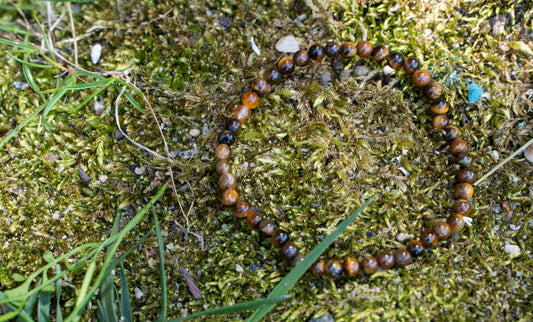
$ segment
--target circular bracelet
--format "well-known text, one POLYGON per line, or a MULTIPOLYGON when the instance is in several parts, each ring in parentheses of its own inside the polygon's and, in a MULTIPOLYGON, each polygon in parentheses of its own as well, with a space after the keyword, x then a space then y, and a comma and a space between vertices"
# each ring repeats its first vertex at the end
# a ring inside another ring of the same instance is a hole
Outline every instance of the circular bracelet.
POLYGON ((396 70, 402 69, 411 76, 414 86, 422 88, 424 95, 430 102, 430 108, 434 116, 432 123, 433 127, 444 131, 443 138, 449 145, 449 151, 455 158, 460 168, 457 173, 452 214, 444 221, 437 221, 431 229, 422 229, 419 238, 409 241, 405 248, 398 249, 393 252, 383 251, 375 256, 366 256, 360 261, 354 257, 346 257, 342 263, 336 259, 329 260, 319 259, 311 266, 311 271, 316 277, 325 274, 332 278, 340 278, 344 272, 349 278, 357 275, 361 270, 370 275, 376 272, 378 268, 389 269, 395 266, 403 267, 411 263, 413 258, 421 255, 428 249, 447 239, 451 234, 461 231, 465 224, 464 216, 468 216, 472 209, 470 201, 474 190, 472 184, 475 180, 475 173, 471 170, 472 158, 468 151, 467 142, 460 138, 460 131, 446 115, 449 109, 448 103, 440 97, 442 93, 442 86, 432 80, 428 71, 421 69, 419 60, 411 57, 405 58, 399 53, 390 51, 384 46, 374 47, 369 41, 363 40, 356 44, 348 41, 340 44, 332 40, 325 45, 313 44, 306 50, 299 50, 291 57, 283 57, 275 67, 268 69, 262 78, 256 78, 251 85, 251 90, 242 94, 242 104, 237 106, 218 137, 218 144, 215 149, 216 164, 215 171, 218 175, 218 184, 221 191, 221 203, 225 206, 231 207, 234 215, 245 220, 249 227, 257 230, 265 237, 271 238, 272 244, 281 250, 282 257, 295 265, 303 258, 297 246, 289 240, 289 233, 276 227, 272 221, 264 217, 263 213, 250 205, 247 201, 240 200, 236 190, 237 178, 232 174, 230 161, 231 145, 235 143, 236 137, 244 123, 250 119, 252 110, 257 107, 261 96, 267 93, 272 85, 280 82, 284 76, 293 73, 297 67, 306 67, 313 61, 319 62, 326 57, 350 60, 357 56, 361 58, 371 57, 377 62, 387 61, 390 67, 396 70))

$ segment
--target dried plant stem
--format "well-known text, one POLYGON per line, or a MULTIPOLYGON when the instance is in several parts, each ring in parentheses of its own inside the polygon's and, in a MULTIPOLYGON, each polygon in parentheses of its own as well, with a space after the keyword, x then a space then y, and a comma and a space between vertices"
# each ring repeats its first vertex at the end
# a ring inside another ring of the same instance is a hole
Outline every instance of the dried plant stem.
POLYGON ((78 55, 77 40, 76 33, 74 25, 74 21, 70 2, 66 2, 66 6, 68 11, 70 23, 71 25, 71 30, 73 39, 74 51, 74 56, 75 64, 78 65, 78 55))

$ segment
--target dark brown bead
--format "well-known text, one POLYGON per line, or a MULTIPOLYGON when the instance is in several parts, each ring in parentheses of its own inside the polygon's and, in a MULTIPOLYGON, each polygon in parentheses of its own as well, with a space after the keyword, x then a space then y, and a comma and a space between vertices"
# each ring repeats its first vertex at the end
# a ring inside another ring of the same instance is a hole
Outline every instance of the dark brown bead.
POLYGON ((291 242, 287 242, 282 246, 281 251, 282 256, 287 260, 290 260, 294 258, 298 255, 299 251, 298 247, 293 243, 291 242))
POLYGON ((379 266, 377 261, 375 257, 371 256, 366 256, 361 262, 361 266, 363 270, 366 274, 371 275, 375 273, 378 270, 379 266))
POLYGON ((269 85, 267 81, 263 78, 256 78, 253 83, 252 86, 252 90, 259 95, 263 95, 267 93, 269 89, 269 85))
POLYGON ((272 84, 275 84, 280 82, 282 78, 282 75, 280 71, 276 68, 271 68, 267 70, 266 70, 263 76, 267 81, 268 82, 272 84))
POLYGON ((461 139, 456 139, 450 143, 449 150, 451 154, 455 156, 461 153, 467 152, 468 150, 467 142, 461 139))
POLYGON ((430 74, 425 70, 419 69, 414 72, 412 77, 414 85, 418 87, 422 87, 428 84, 431 80, 430 74))
POLYGON ((259 223, 261 222, 263 218, 262 217, 260 213, 252 211, 246 218, 247 225, 254 229, 258 228, 259 223))
POLYGON ((221 175, 225 173, 230 173, 231 171, 231 166, 227 160, 218 160, 215 166, 215 170, 218 175, 221 175))
POLYGON ((404 60, 404 69, 407 73, 412 74, 420 68, 420 64, 417 59, 410 57, 404 60))
POLYGON ((461 231, 464 227, 465 223, 463 218, 464 217, 458 214, 451 214, 447 219, 447 224, 449 225, 450 229, 452 232, 456 232, 461 231))
POLYGON ((471 205, 469 201, 468 200, 460 199, 458 200, 456 200, 453 205, 453 213, 455 213, 464 216, 468 216, 471 212, 471 205))
POLYGON ((251 110, 248 106, 244 105, 239 105, 234 109, 233 113, 233 117, 243 123, 245 123, 250 119, 251 115, 251 110))
POLYGON ((460 199, 470 200, 473 196, 474 192, 474 189, 472 185, 468 183, 458 183, 455 187, 455 198, 460 199))
POLYGON ((314 44, 310 46, 308 50, 308 54, 310 58, 316 61, 319 61, 323 59, 325 54, 324 55, 324 50, 322 46, 317 44, 314 44))
POLYGON ((242 127, 242 122, 235 118, 230 118, 232 119, 228 119, 226 123, 226 129, 235 135, 238 134, 242 127))
POLYGON ((356 45, 352 42, 345 42, 341 45, 341 49, 340 51, 341 55, 343 58, 350 59, 354 57, 357 53, 356 45))
POLYGON ((259 96, 254 92, 245 92, 247 93, 243 94, 242 100, 242 104, 250 108, 251 109, 255 109, 253 108, 257 107, 259 100, 259 96))
POLYGON ((407 251, 409 251, 413 257, 421 256, 424 253, 425 249, 422 243, 423 242, 421 242, 417 240, 412 240, 408 243, 407 247, 407 251))
POLYGON ((272 244, 276 247, 281 247, 286 243, 289 241, 289 236, 287 232, 283 230, 276 230, 272 236, 272 244))
POLYGON ((456 178, 459 183, 468 183, 472 184, 475 181, 476 177, 475 172, 469 168, 461 168, 463 169, 459 169, 457 173, 456 178))
POLYGON ((459 153, 456 158, 458 164, 463 168, 467 168, 471 166, 473 161, 473 160, 470 154, 466 153, 459 153))
POLYGON ((218 137, 218 143, 221 144, 226 144, 229 146, 231 146, 235 141, 235 134, 231 133, 231 132, 226 130, 221 132, 218 137))
POLYGON ((263 219, 258 225, 257 229, 266 237, 270 237, 275 233, 276 229, 275 225, 272 221, 267 219, 263 219))
POLYGON ((229 190, 224 190, 222 193, 221 199, 221 203, 226 206, 233 206, 238 200, 238 194, 235 190, 231 189, 227 189, 229 190))
POLYGON ((370 42, 366 41, 359 41, 357 44, 356 48, 357 50, 357 55, 362 58, 366 58, 371 55, 373 50, 373 46, 370 42))
POLYGON ((233 189, 235 188, 237 184, 237 180, 235 176, 233 174, 229 173, 225 173, 220 176, 218 181, 219 187, 222 190, 233 189))
POLYGON ((451 125, 449 125, 444 128, 445 133, 443 135, 443 139, 447 142, 449 143, 453 141, 454 140, 458 139, 461 133, 459 129, 455 126, 451 125))
POLYGON ((433 230, 438 237, 439 240, 445 240, 449 237, 451 233, 451 229, 449 225, 445 222, 438 222, 434 224, 433 229, 433 230))
POLYGON ((343 265, 344 271, 348 277, 353 277, 357 275, 359 273, 360 269, 360 264, 358 260, 356 258, 352 257, 348 257, 344 259, 343 265))
POLYGON ((382 46, 377 46, 379 47, 375 47, 372 52, 372 56, 375 61, 380 62, 387 58, 389 54, 389 50, 386 47, 382 46))
POLYGON ((293 60, 296 66, 302 67, 306 66, 310 63, 310 59, 307 50, 300 50, 293 54, 293 60))
POLYGON ((420 239, 421 242, 425 248, 430 248, 437 245, 438 241, 438 237, 434 231, 428 229, 421 232, 420 239))
POLYGON ((289 57, 283 57, 278 63, 278 67, 279 71, 283 74, 288 74, 292 73, 295 69, 295 65, 293 60, 289 57))
POLYGON ((412 256, 410 252, 405 249, 398 249, 394 254, 395 261, 396 265, 400 267, 404 267, 412 262, 412 256))
POLYGON ((341 51, 341 47, 337 42, 331 41, 326 44, 324 48, 325 54, 329 57, 333 58, 338 57, 341 51))
POLYGON ((323 275, 326 269, 326 265, 324 260, 322 259, 317 259, 311 267, 311 271, 313 275, 318 277, 319 276, 323 275))
POLYGON ((245 218, 249 215, 251 211, 251 207, 249 203, 245 201, 241 200, 234 205, 233 209, 233 213, 236 217, 241 218, 245 218))
POLYGON ((377 257, 377 261, 378 261, 380 267, 384 269, 389 269, 393 267, 395 263, 394 257, 391 253, 387 251, 382 251, 384 252, 379 253, 377 257))
POLYGON ((339 261, 335 260, 331 259, 333 260, 329 260, 326 264, 326 274, 330 277, 334 279, 341 277, 343 270, 343 268, 339 261))
POLYGON ((445 115, 436 115, 433 119, 432 124, 434 128, 439 129, 443 129, 447 126, 448 126, 450 122, 449 118, 445 115))
POLYGON ((423 90, 424 94, 428 99, 433 100, 437 99, 441 96, 442 92, 442 88, 441 85, 435 82, 430 82, 430 83, 424 86, 423 90))
POLYGON ((403 56, 399 53, 395 52, 391 52, 388 56, 388 62, 391 67, 397 70, 403 67, 404 60, 403 56))
POLYGON ((435 114, 445 114, 447 113, 449 109, 449 105, 448 104, 445 100, 441 99, 436 99, 430 103, 430 107, 431 111, 435 114))
POLYGON ((216 148, 215 149, 215 157, 219 160, 227 160, 229 159, 231 155, 231 151, 230 147, 226 144, 218 144, 216 148))

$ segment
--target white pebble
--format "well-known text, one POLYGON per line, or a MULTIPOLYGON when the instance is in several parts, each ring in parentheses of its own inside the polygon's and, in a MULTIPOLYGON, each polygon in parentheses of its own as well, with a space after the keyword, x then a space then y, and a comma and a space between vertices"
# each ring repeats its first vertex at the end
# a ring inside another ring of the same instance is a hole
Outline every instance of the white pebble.
POLYGON ((93 64, 97 64, 101 57, 102 47, 102 45, 100 44, 96 44, 92 46, 91 51, 91 60, 93 64))
POLYGON ((410 239, 411 236, 409 234, 403 233, 399 233, 396 237, 396 238, 400 243, 405 241, 409 239, 410 239))
POLYGON ((392 75, 397 71, 391 67, 387 65, 383 68, 383 71, 386 76, 387 75, 392 75))
POLYGON ((528 162, 531 162, 529 163, 533 164, 533 144, 531 144, 525 149, 524 154, 524 155, 528 162))
POLYGON ((236 266, 236 271, 240 273, 242 273, 244 271, 242 267, 242 265, 241 267, 238 263, 236 266))
POLYGON ((505 245, 505 252, 509 253, 512 257, 513 256, 520 253, 521 250, 520 250, 519 246, 510 244, 506 244, 508 245, 505 245))
POLYGON ((192 137, 196 137, 200 135, 201 134, 200 130, 196 129, 190 129, 189 131, 189 135, 192 137))
POLYGON ((275 46, 275 49, 280 52, 285 53, 293 53, 298 51, 300 47, 298 42, 294 36, 290 35, 286 36, 279 39, 275 46))
POLYGON ((494 150, 490 152, 490 156, 492 157, 494 161, 498 161, 499 157, 499 152, 495 150, 494 150))
POLYGON ((107 181, 108 177, 107 175, 101 175, 99 176, 99 180, 101 183, 105 183, 107 181))
POLYGON ((135 288, 134 290, 135 294, 135 296, 138 300, 139 299, 145 294, 138 288, 135 288))

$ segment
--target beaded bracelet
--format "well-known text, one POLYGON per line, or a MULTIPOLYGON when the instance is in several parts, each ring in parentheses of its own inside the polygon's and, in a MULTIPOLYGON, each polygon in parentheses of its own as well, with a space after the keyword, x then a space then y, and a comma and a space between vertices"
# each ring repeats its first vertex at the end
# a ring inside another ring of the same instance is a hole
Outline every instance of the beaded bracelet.
POLYGON ((456 126, 450 125, 451 121, 446 115, 449 109, 448 103, 440 98, 443 88, 437 83, 432 81, 428 71, 421 69, 419 61, 411 57, 405 59, 400 53, 390 51, 384 46, 374 47, 369 41, 363 40, 356 44, 352 42, 345 42, 341 45, 333 40, 324 46, 315 43, 306 50, 297 51, 292 57, 282 58, 275 67, 268 70, 262 78, 255 78, 250 90, 242 95, 242 105, 237 106, 225 127, 218 137, 218 144, 215 150, 216 161, 215 172, 219 175, 218 184, 221 192, 221 202, 224 206, 233 207, 233 213, 236 217, 245 219, 250 228, 257 229, 264 237, 270 237, 274 246, 281 249, 281 256, 295 265, 302 257, 297 246, 289 240, 289 235, 286 231, 278 229, 272 221, 263 217, 262 213, 243 200, 239 200, 239 196, 236 190, 237 180, 231 171, 229 160, 231 153, 230 146, 235 142, 235 138, 244 123, 250 119, 252 110, 257 107, 260 97, 268 92, 271 84, 278 83, 284 75, 292 73, 296 67, 308 66, 312 60, 319 62, 325 57, 351 59, 357 56, 364 58, 371 56, 377 62, 387 61, 390 66, 396 70, 403 68, 408 74, 412 74, 413 85, 421 87, 426 98, 431 101, 430 108, 435 115, 432 122, 434 128, 444 130, 443 139, 449 143, 449 152, 454 156, 460 167, 456 176, 457 182, 454 193, 456 200, 453 205, 453 212, 445 222, 436 222, 432 228, 421 231, 419 240, 414 239, 408 242, 407 247, 394 252, 382 251, 376 256, 367 256, 360 261, 353 257, 346 257, 342 264, 336 258, 326 262, 322 259, 317 260, 311 267, 311 271, 316 277, 325 274, 332 278, 340 278, 343 272, 349 277, 357 275, 361 269, 370 276, 380 268, 389 269, 394 266, 403 267, 411 263, 413 258, 422 255, 425 250, 437 245, 438 241, 446 240, 452 233, 461 231, 465 224, 463 216, 467 216, 471 211, 470 200, 473 196, 473 184, 476 174, 471 170, 472 158, 467 152, 467 142, 459 138, 461 133, 456 126))

